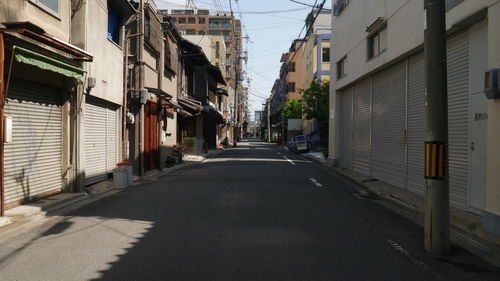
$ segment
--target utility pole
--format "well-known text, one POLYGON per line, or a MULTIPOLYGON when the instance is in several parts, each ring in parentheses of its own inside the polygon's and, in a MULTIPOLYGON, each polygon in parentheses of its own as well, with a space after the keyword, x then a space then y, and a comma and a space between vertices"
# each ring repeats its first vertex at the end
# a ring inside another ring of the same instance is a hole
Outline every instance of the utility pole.
POLYGON ((425 176, 426 180, 425 197, 425 249, 432 254, 445 255, 449 253, 449 190, 448 167, 448 119, 447 86, 446 39, 446 21, 445 0, 425 0, 426 23, 424 47, 425 51, 426 89, 425 97, 426 103, 425 107, 426 115, 425 146, 425 176))
POLYGON ((271 115, 270 117, 271 110, 271 99, 269 98, 267 103, 268 115, 267 113, 268 121, 267 119, 268 125, 268 141, 270 144, 271 140, 271 121, 270 123, 271 115))

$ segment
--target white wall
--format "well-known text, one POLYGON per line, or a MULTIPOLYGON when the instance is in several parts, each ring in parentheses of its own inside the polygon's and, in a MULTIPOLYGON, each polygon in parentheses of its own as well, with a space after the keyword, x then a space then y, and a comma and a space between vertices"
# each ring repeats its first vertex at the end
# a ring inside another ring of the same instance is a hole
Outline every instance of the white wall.
POLYGON ((123 49, 112 41, 107 38, 107 25, 108 19, 107 2, 100 0, 91 0, 88 4, 88 13, 86 19, 86 31, 87 37, 86 46, 86 50, 93 54, 94 58, 93 62, 87 63, 86 68, 88 77, 96 77, 96 86, 91 90, 90 95, 95 96, 119 105, 123 105, 123 49))

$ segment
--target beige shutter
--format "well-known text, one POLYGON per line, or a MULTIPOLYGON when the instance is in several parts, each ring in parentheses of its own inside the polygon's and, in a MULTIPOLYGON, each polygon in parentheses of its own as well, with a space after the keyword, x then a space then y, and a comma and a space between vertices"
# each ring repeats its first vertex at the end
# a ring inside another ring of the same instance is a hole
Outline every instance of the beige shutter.
POLYGON ((62 109, 61 90, 43 85, 21 80, 12 79, 10 85, 5 108, 5 115, 13 118, 12 142, 5 144, 5 204, 13 204, 36 197, 61 191, 63 185, 62 178, 62 109))

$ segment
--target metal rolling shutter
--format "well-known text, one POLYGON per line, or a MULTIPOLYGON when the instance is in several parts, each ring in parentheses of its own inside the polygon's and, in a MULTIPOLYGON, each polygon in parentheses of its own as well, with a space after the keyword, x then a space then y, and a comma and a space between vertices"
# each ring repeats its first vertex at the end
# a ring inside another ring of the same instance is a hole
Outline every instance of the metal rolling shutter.
POLYGON ((464 207, 468 207, 469 157, 469 113, 470 109, 469 82, 469 42, 468 33, 466 32, 449 40, 447 45, 448 81, 448 96, 449 152, 450 201, 454 206, 464 207))
POLYGON ((371 130, 370 126, 371 122, 371 104, 370 79, 367 79, 354 86, 353 97, 353 169, 358 172, 365 175, 370 175, 371 171, 371 130))
POLYGON ((117 151, 118 145, 117 145, 118 123, 118 110, 114 108, 107 108, 107 153, 106 151, 107 157, 107 171, 110 172, 115 168, 118 161, 117 156, 117 151))
POLYGON ((409 58, 408 81, 408 111, 407 115, 408 121, 407 135, 408 139, 407 154, 407 186, 408 190, 418 194, 423 195, 425 191, 424 167, 425 115, 425 80, 424 53, 409 58))
POLYGON ((98 105, 94 100, 87 97, 84 116, 85 120, 85 183, 86 185, 107 179, 106 143, 107 119, 106 112, 106 108, 98 105))
POLYGON ((116 152, 117 148, 117 109, 102 101, 88 96, 86 101, 85 110, 85 183, 87 185, 108 179, 106 175, 112 171, 116 164, 117 154, 116 152))
POLYGON ((13 79, 10 85, 4 115, 13 117, 12 143, 5 143, 5 203, 7 204, 23 200, 28 200, 36 196, 61 191, 63 186, 62 177, 62 107, 61 90, 43 85, 25 81, 13 79))
POLYGON ((342 92, 342 105, 341 133, 342 137, 341 146, 341 167, 348 169, 352 169, 352 88, 348 88, 342 92))
POLYGON ((405 130, 406 110, 405 106, 406 100, 406 74, 405 63, 400 63, 373 76, 373 86, 372 133, 372 176, 379 180, 404 189, 406 182, 405 177, 405 130))

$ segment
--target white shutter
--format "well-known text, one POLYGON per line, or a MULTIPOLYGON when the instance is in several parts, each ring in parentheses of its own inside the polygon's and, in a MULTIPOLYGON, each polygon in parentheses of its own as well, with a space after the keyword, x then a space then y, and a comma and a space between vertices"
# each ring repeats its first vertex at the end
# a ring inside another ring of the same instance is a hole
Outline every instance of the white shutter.
POLYGON ((448 97, 449 155, 450 201, 453 205, 460 207, 468 207, 469 168, 469 119, 470 107, 469 84, 469 44, 468 31, 449 40, 447 45, 448 97))
POLYGON ((107 159, 107 172, 110 173, 115 168, 118 161, 117 149, 118 147, 117 138, 119 130, 118 129, 118 110, 113 108, 106 108, 107 116, 107 145, 106 149, 107 159))
POLYGON ((424 166, 424 153, 425 131, 425 82, 424 53, 419 54, 409 58, 408 81, 408 128, 407 174, 407 186, 408 190, 418 194, 423 195, 425 191, 424 166))
POLYGON ((371 161, 371 130, 370 126, 371 122, 371 90, 370 79, 367 79, 354 86, 353 95, 353 169, 358 172, 365 175, 370 175, 371 161))
POLYGON ((87 96, 87 100, 85 106, 84 116, 85 122, 85 184, 87 185, 107 179, 107 157, 106 152, 107 130, 107 117, 106 108, 101 106, 98 102, 87 96))
POLYGON ((405 146, 404 142, 405 138, 406 102, 406 63, 399 63, 373 76, 373 86, 372 133, 372 176, 379 180, 401 188, 405 188, 405 146))
POLYGON ((352 169, 352 87, 342 91, 341 100, 342 98, 341 109, 342 114, 341 123, 341 159, 341 167, 348 169, 352 169))
POLYGON ((5 115, 13 117, 12 143, 5 143, 5 204, 31 199, 36 196, 61 191, 63 186, 62 175, 62 107, 61 90, 32 82, 12 79, 10 85, 5 108, 5 115))

